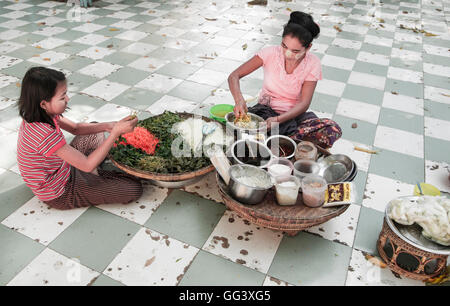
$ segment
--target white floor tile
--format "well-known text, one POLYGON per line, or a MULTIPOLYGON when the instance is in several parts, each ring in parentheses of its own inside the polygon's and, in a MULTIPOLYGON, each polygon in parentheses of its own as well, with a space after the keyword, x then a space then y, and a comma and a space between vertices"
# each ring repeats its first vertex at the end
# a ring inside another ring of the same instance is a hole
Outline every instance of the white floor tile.
POLYGON ((425 73, 427 73, 440 76, 450 78, 450 68, 447 66, 437 65, 435 64, 423 63, 423 69, 425 73))
POLYGON ((410 113, 421 116, 425 115, 424 114, 424 108, 423 110, 424 104, 423 99, 419 99, 412 97, 397 94, 397 95, 393 94, 389 92, 385 92, 382 105, 383 107, 397 110, 410 113))
POLYGON ((423 135, 421 135, 392 128, 379 125, 377 129, 374 142, 374 146, 386 149, 400 153, 406 154, 420 158, 423 158, 424 154, 423 152, 424 144, 423 135))
POLYGON ((421 72, 405 69, 394 67, 389 67, 387 77, 391 79, 393 79, 410 82, 417 83, 423 83, 423 73, 421 72))
POLYGON ((144 32, 132 30, 128 30, 115 36, 116 38, 128 40, 133 41, 138 41, 148 36, 148 34, 144 32))
POLYGON ((0 127, 0 136, 2 137, 2 141, 0 144, 0 152, 2 152, 2 157, 0 160, 0 167, 5 169, 9 169, 11 167, 17 162, 16 158, 17 152, 17 144, 18 132, 8 129, 0 127))
POLYGON ((87 208, 83 208, 68 210, 59 210, 51 208, 43 202, 39 201, 37 197, 34 197, 16 211, 5 219, 2 224, 34 240, 35 240, 44 245, 48 245, 56 238, 80 216, 87 210, 87 208))
POLYGON ((202 84, 205 84, 213 86, 218 86, 222 84, 227 78, 228 74, 221 72, 216 71, 207 69, 200 69, 188 78, 187 80, 195 82, 202 84))
POLYGON ((142 228, 129 242, 105 270, 104 274, 126 285, 133 286, 143 285, 148 286, 161 285, 170 286, 177 285, 200 249, 188 245, 152 230, 142 228))
POLYGON ((151 74, 150 76, 136 84, 135 87, 151 90, 155 92, 162 93, 167 93, 182 82, 182 80, 177 78, 169 77, 164 75, 158 74, 154 73, 156 74, 151 74))
POLYGON ((450 104, 450 90, 448 89, 438 88, 430 86, 424 86, 424 99, 446 104, 450 104))
POLYGON ((368 175, 363 201, 363 206, 377 210, 384 213, 386 205, 393 199, 402 196, 409 196, 413 194, 414 185, 409 184, 381 176, 370 173, 368 175))
POLYGON ((450 165, 445 162, 438 162, 426 160, 425 163, 425 182, 430 184, 434 186, 443 192, 450 193, 450 165))
POLYGON ((313 233, 320 236, 325 239, 343 244, 352 248, 357 227, 360 211, 360 205, 350 205, 344 213, 337 217, 330 220, 325 223, 306 229, 306 232, 313 233))
POLYGON ((162 60, 157 58, 149 57, 142 57, 138 59, 127 65, 130 67, 141 70, 149 72, 153 72, 165 65, 170 61, 162 60))
POLYGON ((358 54, 357 59, 359 61, 380 65, 388 66, 390 62, 390 56, 362 51, 361 50, 358 54))
POLYGON ((115 50, 111 50, 107 48, 97 47, 99 46, 94 46, 92 47, 91 47, 78 53, 77 55, 97 60, 101 59, 106 56, 115 53, 113 52, 117 52, 115 50))
POLYGON ((319 81, 317 85, 316 90, 317 92, 334 96, 341 97, 344 91, 346 84, 346 83, 330 80, 322 79, 324 80, 319 81))
POLYGON ((352 72, 349 78, 348 83, 361 86, 368 87, 380 90, 384 90, 386 78, 370 74, 363 73, 352 71, 352 72))
POLYGON ((35 34, 41 35, 49 37, 55 36, 62 33, 67 31, 67 29, 62 27, 53 26, 51 27, 46 27, 42 28, 32 33, 35 34))
POLYGON ((227 210, 224 214, 206 242, 202 249, 216 255, 218 255, 263 273, 267 273, 273 259, 283 236, 281 231, 275 231, 254 225, 238 216, 233 212, 227 210))
POLYGON ((278 279, 274 277, 267 275, 264 281, 263 286, 294 286, 284 281, 278 279))
POLYGON ((349 40, 347 39, 336 38, 332 43, 333 46, 336 46, 342 48, 346 48, 351 49, 358 50, 361 48, 362 44, 360 41, 349 40))
POLYGON ((84 44, 94 46, 99 44, 109 39, 109 38, 103 35, 93 34, 88 34, 88 35, 81 37, 73 41, 77 43, 84 44))
POLYGON ((353 67, 355 63, 355 60, 350 59, 326 54, 322 59, 321 62, 322 65, 327 66, 348 70, 352 70, 353 67))
POLYGON ((193 193, 201 197, 218 202, 223 202, 222 196, 220 195, 218 187, 216 181, 216 173, 215 171, 206 175, 198 182, 194 184, 186 186, 183 189, 188 192, 193 193))
POLYGON ((424 117, 424 123, 425 131, 424 135, 427 136, 437 138, 444 140, 450 141, 450 121, 437 119, 429 117, 424 117))
POLYGON ((95 63, 87 66, 78 71, 80 73, 98 78, 103 78, 107 76, 121 68, 121 66, 101 61, 96 61, 95 63))
POLYGON ((150 44, 138 42, 137 42, 129 45, 125 48, 120 51, 125 52, 140 55, 145 55, 159 48, 158 46, 150 44))
POLYGON ((168 189, 160 187, 149 185, 145 185, 143 195, 136 202, 124 205, 125 204, 108 204, 96 206, 99 208, 114 214, 120 217, 124 218, 142 225, 149 219, 159 206, 166 198, 168 193, 168 189))
POLYGON ((190 101, 178 98, 173 96, 166 95, 162 97, 162 98, 155 102, 148 108, 145 110, 150 112, 154 115, 158 115, 163 113, 166 110, 174 112, 191 112, 198 106, 197 102, 190 101))
POLYGON ((74 28, 71 29, 73 30, 88 33, 92 33, 100 30, 106 27, 105 25, 101 25, 93 23, 86 23, 74 28))
POLYGON ((85 121, 90 122, 94 121, 101 122, 118 121, 132 114, 132 110, 130 108, 114 104, 108 103, 88 115, 85 121))
POLYGON ((373 124, 377 124, 380 110, 379 106, 367 103, 350 100, 345 99, 341 99, 338 105, 336 110, 336 114, 364 121, 369 122, 373 124))
POLYGON ((101 274, 80 264, 78 260, 74 259, 70 259, 50 249, 46 249, 27 266, 8 283, 8 286, 84 286, 92 284, 97 278, 101 274))
POLYGON ((17 43, 10 41, 6 41, 1 43, 0 44, 0 54, 5 54, 9 53, 13 54, 14 51, 23 48, 21 47, 25 47, 25 45, 17 43))
POLYGON ((23 61, 24 60, 20 59, 4 55, 0 55, 0 69, 2 69, 10 67, 23 61))

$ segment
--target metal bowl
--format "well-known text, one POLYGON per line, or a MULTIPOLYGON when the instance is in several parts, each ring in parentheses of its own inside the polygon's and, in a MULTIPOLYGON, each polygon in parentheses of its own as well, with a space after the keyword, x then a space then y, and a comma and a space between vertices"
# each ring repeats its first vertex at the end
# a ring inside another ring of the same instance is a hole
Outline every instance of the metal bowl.
POLYGON ((270 164, 274 157, 268 147, 262 143, 257 141, 249 140, 250 139, 245 140, 241 139, 233 143, 230 148, 229 152, 229 156, 231 156, 231 162, 234 164, 247 164, 254 165, 261 168, 266 166, 270 164), (256 159, 252 160, 250 157, 250 153, 248 149, 249 144, 254 153, 261 157, 259 161, 256 159))
POLYGON ((274 156, 279 157, 280 157, 280 150, 280 146, 287 146, 291 147, 292 151, 292 153, 287 156, 281 156, 285 158, 290 159, 294 157, 297 145, 294 140, 286 136, 282 135, 273 135, 266 140, 265 144, 271 151, 274 156))
MULTIPOLYGON (((415 224, 411 225, 404 225, 400 224, 389 218, 391 207, 392 200, 386 205, 385 214, 385 219, 388 225, 394 233, 405 241, 414 246, 422 250, 436 254, 446 255, 450 255, 450 246, 445 246, 438 244, 433 241, 426 238, 422 235, 422 229, 419 225, 415 224)), ((421 197, 415 196, 407 196, 403 197, 399 197, 409 200, 414 201, 421 197)))
POLYGON ((354 169, 354 164, 352 160, 348 156, 341 154, 335 154, 326 157, 318 162, 321 170, 317 173, 321 176, 329 183, 333 183, 342 182, 346 181, 352 173, 354 169))
POLYGON ((255 114, 251 113, 246 113, 250 116, 251 120, 256 122, 258 127, 254 129, 244 128, 239 127, 234 124, 235 116, 234 112, 231 112, 225 115, 226 125, 227 127, 236 132, 237 139, 241 139, 241 134, 244 133, 255 134, 261 132, 265 132, 266 128, 265 120, 261 117, 255 114))
POLYGON ((250 165, 242 165, 232 165, 229 170, 230 180, 228 187, 231 196, 238 201, 245 204, 249 204, 254 205, 259 203, 263 201, 268 191, 272 187, 274 183, 272 178, 270 174, 264 170, 254 166, 250 165), (239 180, 242 176, 257 177, 268 185, 264 187, 256 187, 248 185, 239 180))

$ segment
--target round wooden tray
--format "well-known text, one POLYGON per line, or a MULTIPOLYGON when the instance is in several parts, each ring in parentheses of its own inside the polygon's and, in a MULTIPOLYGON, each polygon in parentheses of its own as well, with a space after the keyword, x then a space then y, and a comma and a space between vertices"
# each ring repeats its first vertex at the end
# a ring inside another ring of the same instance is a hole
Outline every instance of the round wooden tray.
POLYGON ((273 190, 269 191, 264 200, 260 204, 254 205, 249 205, 243 204, 237 201, 230 196, 227 191, 227 187, 221 178, 216 172, 216 178, 220 193, 226 206, 243 218, 255 224, 268 228, 276 230, 281 230, 286 232, 290 235, 294 235, 303 230, 323 223, 344 213, 347 209, 348 205, 339 206, 327 208, 310 208, 304 205, 300 193, 296 205, 290 206, 281 206, 277 204, 273 190))
MULTIPOLYGON (((167 174, 151 172, 132 168, 117 161, 113 159, 110 154, 108 157, 116 167, 129 174, 140 178, 157 181, 168 182, 174 182, 185 181, 193 179, 204 175, 211 172, 215 169, 212 164, 208 166, 195 171, 188 172, 182 173, 167 173, 167 174)), ((207 117, 184 112, 182 113, 177 113, 181 118, 186 119, 191 118, 189 117, 197 116, 205 121, 210 122, 217 122, 223 126, 225 125, 212 119, 207 117)))

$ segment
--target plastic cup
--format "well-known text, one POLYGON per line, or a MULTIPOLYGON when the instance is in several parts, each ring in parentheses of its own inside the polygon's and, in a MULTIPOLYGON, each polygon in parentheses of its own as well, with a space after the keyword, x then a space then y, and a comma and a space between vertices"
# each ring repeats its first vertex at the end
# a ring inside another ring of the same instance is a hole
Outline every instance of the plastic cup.
POLYGON ((294 175, 301 179, 306 176, 309 175, 316 174, 320 171, 320 167, 315 161, 309 160, 297 160, 294 164, 294 175))
POLYGON ((292 162, 285 158, 274 158, 269 164, 267 167, 268 172, 275 178, 279 176, 289 176, 291 175, 294 168, 292 162), (286 168, 286 171, 281 172, 275 171, 277 170, 271 166, 275 166, 273 165, 283 165, 288 167, 289 169, 286 168))
POLYGON ((279 176, 275 178, 276 184, 275 183, 276 198, 279 205, 287 206, 288 205, 296 205, 297 201, 299 190, 301 183, 297 177, 291 175, 289 176, 279 176))
POLYGON ((210 109, 210 114, 212 119, 216 120, 223 123, 226 123, 225 116, 227 113, 232 112, 233 112, 234 108, 234 106, 229 104, 217 104, 210 109))
POLYGON ((308 175, 303 178, 301 183, 303 195, 303 202, 306 206, 311 207, 319 207, 323 205, 325 201, 325 192, 327 188, 327 183, 325 179, 320 176, 316 175, 308 175))

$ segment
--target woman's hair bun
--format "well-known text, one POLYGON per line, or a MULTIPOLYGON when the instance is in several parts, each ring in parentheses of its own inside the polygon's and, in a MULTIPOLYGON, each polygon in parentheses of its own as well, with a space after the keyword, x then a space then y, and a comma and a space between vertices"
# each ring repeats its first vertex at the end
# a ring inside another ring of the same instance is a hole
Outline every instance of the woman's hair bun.
POLYGON ((295 11, 290 14, 290 19, 288 23, 289 24, 293 23, 301 26, 310 32, 313 39, 317 37, 320 33, 320 29, 318 25, 314 22, 313 17, 309 14, 303 12, 297 11, 295 11))

